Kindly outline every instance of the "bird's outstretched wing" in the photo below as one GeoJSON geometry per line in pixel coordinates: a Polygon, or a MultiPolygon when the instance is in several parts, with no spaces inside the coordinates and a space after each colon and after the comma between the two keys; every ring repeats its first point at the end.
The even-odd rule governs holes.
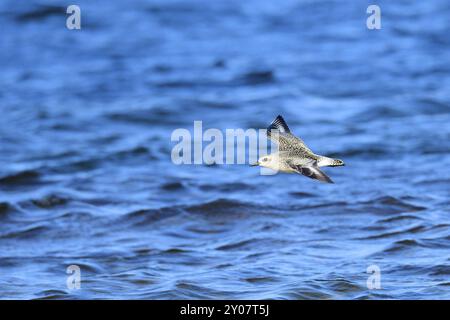
{"type": "Polygon", "coordinates": [[[302,166],[293,164],[289,164],[290,167],[295,171],[309,178],[314,179],[327,183],[334,183],[331,179],[314,164],[315,165],[302,166]]]}
{"type": "Polygon", "coordinates": [[[301,139],[295,136],[291,133],[289,128],[282,116],[278,115],[275,119],[269,126],[267,129],[267,135],[273,142],[277,143],[280,151],[289,151],[302,154],[305,153],[312,153],[312,152],[301,139]]]}

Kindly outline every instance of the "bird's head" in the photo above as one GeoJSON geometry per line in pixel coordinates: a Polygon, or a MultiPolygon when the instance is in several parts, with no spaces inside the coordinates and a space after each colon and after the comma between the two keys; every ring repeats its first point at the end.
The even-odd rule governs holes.
{"type": "Polygon", "coordinates": [[[252,166],[259,166],[273,169],[277,166],[277,162],[274,156],[272,155],[266,155],[261,157],[260,157],[256,163],[252,164],[252,166]]]}

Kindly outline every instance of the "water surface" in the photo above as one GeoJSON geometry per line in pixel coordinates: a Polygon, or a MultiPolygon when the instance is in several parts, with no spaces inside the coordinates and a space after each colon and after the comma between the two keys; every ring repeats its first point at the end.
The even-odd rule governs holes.
{"type": "Polygon", "coordinates": [[[67,4],[62,1],[3,1],[0,5],[0,112],[0,297],[6,299],[204,299],[450,299],[450,170],[450,37],[450,2],[443,0],[421,2],[379,1],[382,11],[382,30],[373,31],[366,29],[366,1],[203,1],[109,1],[102,2],[78,1],[82,12],[82,30],[68,31],[65,26],[67,4]],[[172,130],[179,128],[192,129],[194,120],[202,120],[204,128],[265,128],[278,113],[283,115],[290,126],[315,152],[343,159],[347,167],[324,169],[337,184],[322,184],[297,175],[259,176],[259,170],[244,165],[176,166],[170,160],[172,130]],[[68,290],[66,268],[75,263],[82,271],[81,290],[68,290]],[[368,290],[366,269],[373,264],[381,268],[381,290],[368,290]]]}

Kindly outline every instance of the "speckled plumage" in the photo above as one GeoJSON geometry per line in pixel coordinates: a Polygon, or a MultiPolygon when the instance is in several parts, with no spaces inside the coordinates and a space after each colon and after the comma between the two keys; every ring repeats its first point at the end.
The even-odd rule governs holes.
{"type": "Polygon", "coordinates": [[[278,144],[278,152],[262,157],[257,164],[258,165],[270,168],[276,170],[289,173],[298,173],[306,176],[310,178],[319,180],[323,182],[334,183],[329,177],[319,169],[319,167],[328,166],[344,166],[344,161],[317,155],[311,151],[304,141],[293,135],[283,118],[279,114],[267,129],[267,136],[273,141],[278,144]]]}

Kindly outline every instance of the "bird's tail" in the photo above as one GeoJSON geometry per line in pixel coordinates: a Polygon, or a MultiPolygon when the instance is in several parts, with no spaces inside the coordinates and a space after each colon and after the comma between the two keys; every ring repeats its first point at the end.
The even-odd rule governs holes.
{"type": "Polygon", "coordinates": [[[345,165],[344,161],[343,161],[339,159],[335,159],[327,157],[322,156],[318,161],[317,163],[319,167],[329,166],[333,167],[338,166],[343,166],[345,165]]]}

